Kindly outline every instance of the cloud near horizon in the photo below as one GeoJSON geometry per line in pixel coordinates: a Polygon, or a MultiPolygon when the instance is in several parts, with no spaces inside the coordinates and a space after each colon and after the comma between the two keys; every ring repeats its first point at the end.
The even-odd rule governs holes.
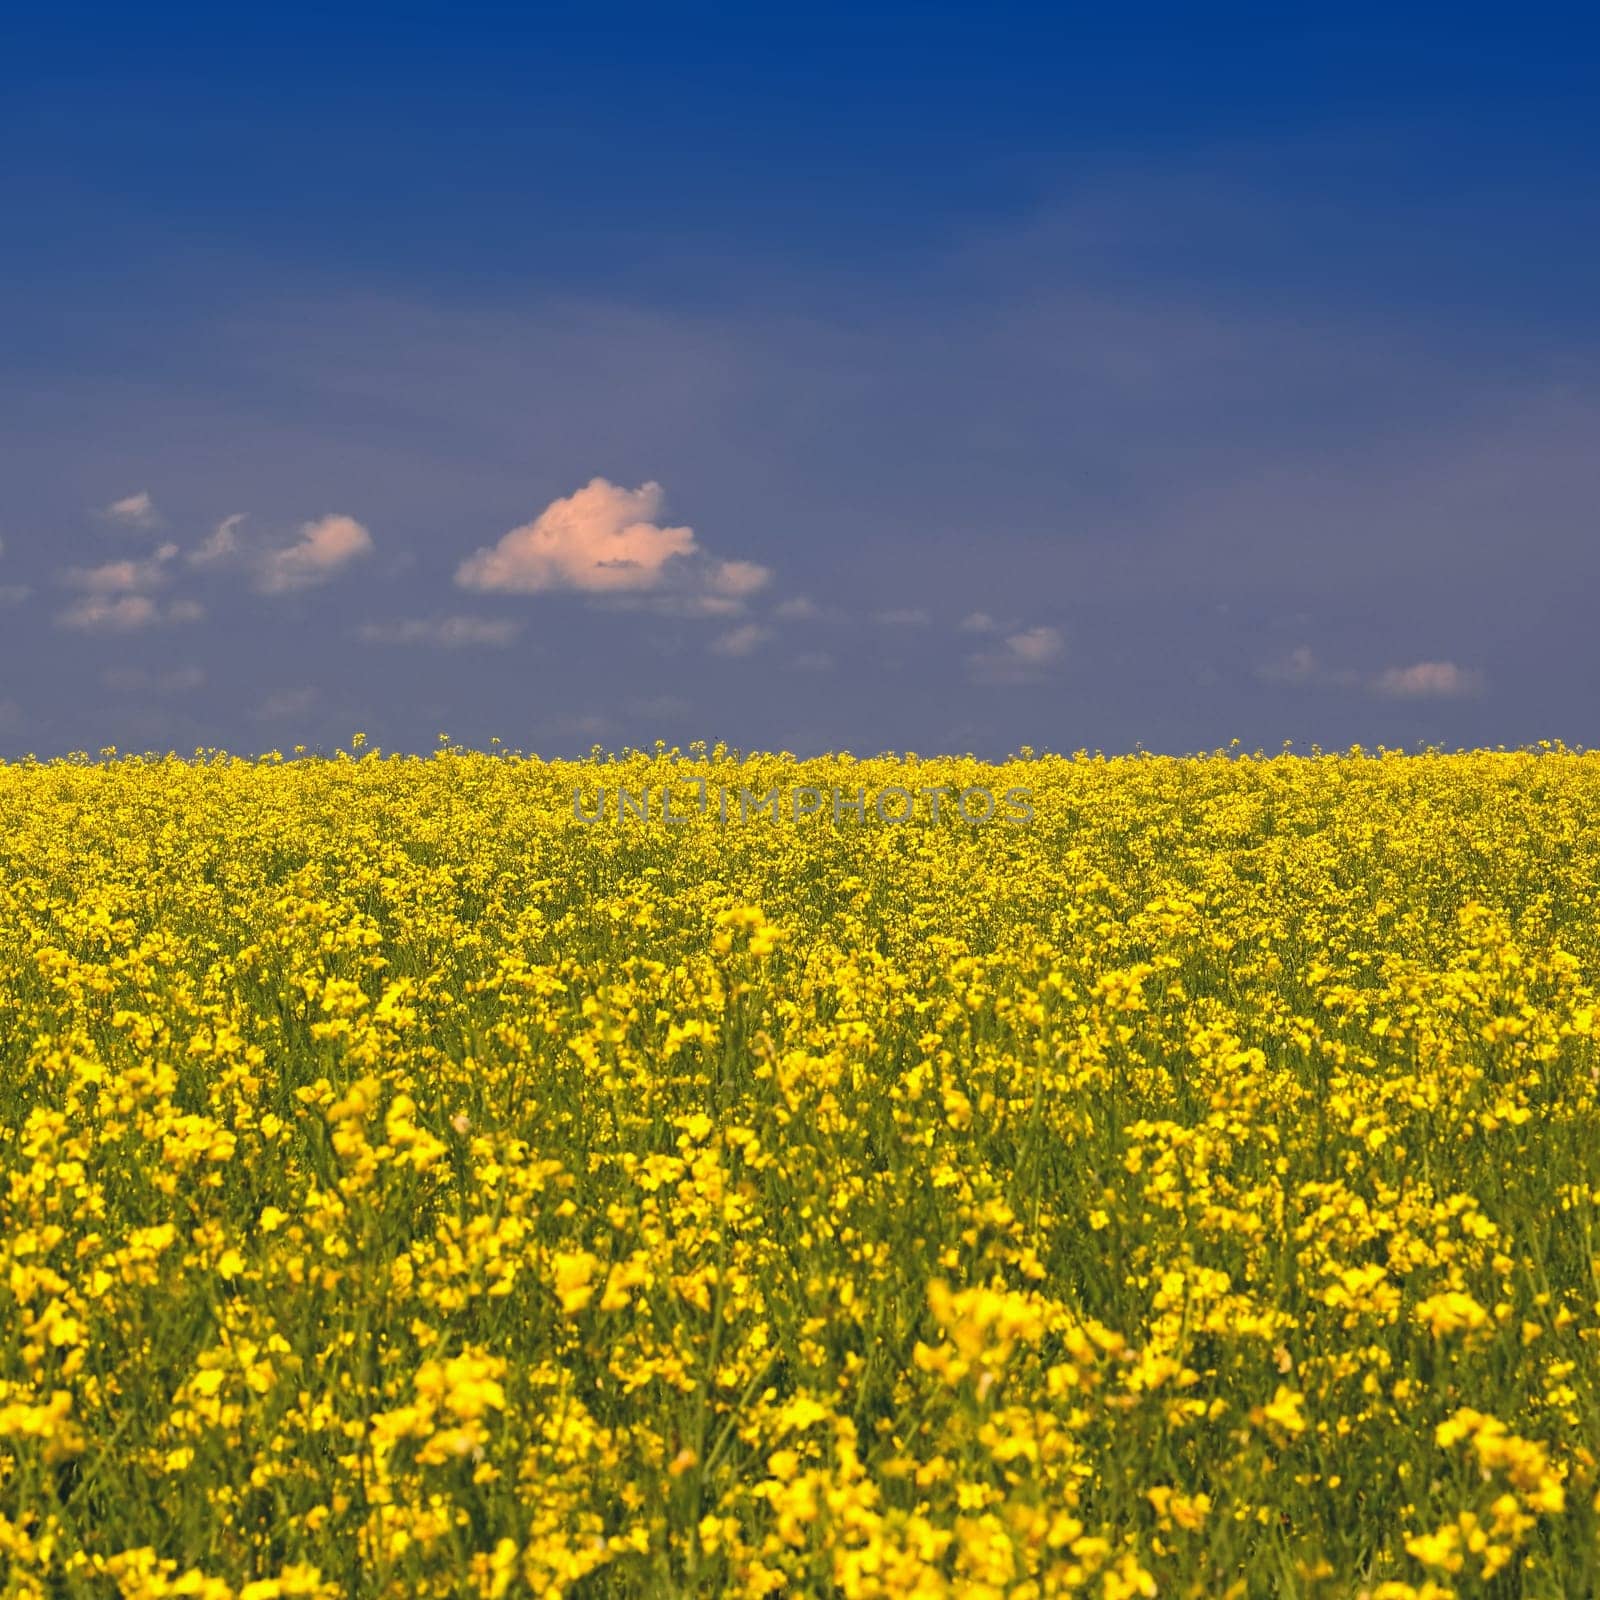
{"type": "Polygon", "coordinates": [[[1299,687],[1352,689],[1389,699],[1452,699],[1476,696],[1486,685],[1482,672],[1451,661],[1423,661],[1404,666],[1391,666],[1373,671],[1323,665],[1309,646],[1301,645],[1284,658],[1261,669],[1257,675],[1264,681],[1299,687]]]}

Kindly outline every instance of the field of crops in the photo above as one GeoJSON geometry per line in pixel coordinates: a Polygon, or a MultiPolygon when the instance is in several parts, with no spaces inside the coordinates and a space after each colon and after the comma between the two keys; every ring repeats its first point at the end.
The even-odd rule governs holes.
{"type": "Polygon", "coordinates": [[[744,757],[720,750],[567,763],[444,750],[432,759],[96,759],[0,768],[0,1595],[49,1597],[804,1596],[1592,1596],[1600,1592],[1600,1105],[1600,758],[1554,749],[1462,755],[965,760],[744,757]],[[928,788],[1029,794],[1009,811],[922,807],[928,788]],[[667,787],[688,820],[672,824],[599,798],[667,787]],[[915,797],[911,822],[881,821],[871,796],[898,787],[915,797]]]}

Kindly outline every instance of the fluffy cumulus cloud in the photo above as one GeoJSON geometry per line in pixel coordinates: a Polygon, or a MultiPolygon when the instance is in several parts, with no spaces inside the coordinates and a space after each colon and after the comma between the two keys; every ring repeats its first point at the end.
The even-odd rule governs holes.
{"type": "Polygon", "coordinates": [[[495,545],[481,549],[459,565],[455,582],[463,588],[487,592],[530,594],[565,590],[612,598],[651,597],[665,610],[681,615],[715,617],[739,614],[748,598],[770,582],[770,570],[752,561],[715,559],[704,551],[691,527],[667,524],[662,517],[664,493],[654,481],[630,490],[599,476],[571,495],[554,500],[533,520],[509,531],[495,545]]]}
{"type": "MultiPolygon", "coordinates": [[[[1009,633],[993,648],[968,657],[968,665],[973,677],[981,682],[1001,684],[1021,684],[1038,681],[1061,656],[1064,649],[1064,636],[1057,627],[1039,625],[1009,633]]],[[[967,629],[985,633],[988,629],[967,629]]]]}
{"type": "Polygon", "coordinates": [[[413,618],[384,623],[367,623],[358,630],[360,641],[370,644],[418,645],[456,648],[477,646],[503,647],[513,643],[520,626],[513,620],[458,615],[439,618],[413,618]]]}
{"type": "Polygon", "coordinates": [[[279,595],[318,586],[331,580],[354,561],[371,554],[374,547],[370,533],[364,525],[347,515],[328,515],[303,525],[298,539],[291,545],[266,552],[259,560],[255,587],[264,594],[279,595]]]}
{"type": "Polygon", "coordinates": [[[126,526],[141,529],[148,529],[157,526],[159,519],[151,495],[146,491],[141,491],[116,500],[104,508],[102,515],[108,519],[126,526]]]}
{"type": "Polygon", "coordinates": [[[556,499],[533,520],[509,531],[494,546],[479,550],[460,565],[455,579],[463,588],[529,594],[562,588],[602,593],[650,590],[661,584],[670,562],[697,550],[694,531],[686,526],[664,526],[659,521],[664,491],[652,481],[630,491],[599,477],[570,496],[556,499]]]}

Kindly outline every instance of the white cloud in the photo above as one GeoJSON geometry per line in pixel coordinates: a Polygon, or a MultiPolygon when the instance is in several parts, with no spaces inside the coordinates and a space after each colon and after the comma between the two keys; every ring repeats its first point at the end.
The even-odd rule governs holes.
{"type": "Polygon", "coordinates": [[[894,608],[873,613],[871,621],[881,625],[897,627],[902,626],[920,627],[929,625],[931,618],[928,612],[919,608],[894,608]]]}
{"type": "Polygon", "coordinates": [[[26,585],[0,585],[0,606],[19,604],[27,600],[32,594],[31,588],[26,585]]]}
{"type": "Polygon", "coordinates": [[[597,476],[574,494],[554,501],[532,521],[511,530],[492,547],[479,550],[459,566],[455,581],[464,588],[496,592],[535,593],[564,588],[599,593],[650,590],[662,582],[669,562],[696,551],[695,533],[687,526],[663,526],[657,521],[664,498],[662,488],[652,481],[630,491],[597,476]]]}
{"type": "Polygon", "coordinates": [[[793,666],[798,670],[812,672],[825,672],[831,670],[835,664],[832,656],[825,652],[804,652],[794,658],[793,666]]]}
{"type": "Polygon", "coordinates": [[[1065,637],[1056,627],[1040,625],[1007,635],[996,649],[981,652],[968,658],[969,670],[978,681],[996,684],[1020,684],[1037,681],[1044,675],[1044,670],[1062,655],[1065,637]]]}
{"type": "Polygon", "coordinates": [[[768,637],[768,630],[754,623],[746,623],[723,635],[713,642],[710,648],[718,654],[740,658],[751,653],[768,637]]]}
{"type": "Polygon", "coordinates": [[[781,620],[805,621],[818,619],[821,614],[820,608],[810,599],[802,596],[793,598],[780,603],[774,610],[774,615],[781,620]]]}
{"type": "Polygon", "coordinates": [[[958,625],[959,631],[987,634],[998,631],[999,625],[991,615],[981,611],[976,611],[963,618],[958,625]]]}
{"type": "Polygon", "coordinates": [[[147,529],[157,526],[160,520],[151,497],[147,491],[141,491],[118,499],[103,509],[102,515],[109,519],[134,528],[147,529]]]}
{"type": "Polygon", "coordinates": [[[273,595],[297,591],[327,583],[350,563],[370,554],[374,547],[370,533],[359,521],[345,515],[328,515],[303,525],[296,543],[266,553],[259,563],[255,587],[262,593],[273,595]]]}
{"type": "Polygon", "coordinates": [[[511,644],[519,630],[519,623],[508,619],[493,619],[468,616],[451,616],[437,619],[405,619],[388,623],[367,623],[357,631],[361,641],[368,644],[434,645],[450,648],[473,646],[503,647],[511,644]]]}
{"type": "Polygon", "coordinates": [[[1481,674],[1450,661],[1425,661],[1402,667],[1390,667],[1377,674],[1372,683],[1373,691],[1381,695],[1398,698],[1459,698],[1477,693],[1482,685],[1481,674]]]}

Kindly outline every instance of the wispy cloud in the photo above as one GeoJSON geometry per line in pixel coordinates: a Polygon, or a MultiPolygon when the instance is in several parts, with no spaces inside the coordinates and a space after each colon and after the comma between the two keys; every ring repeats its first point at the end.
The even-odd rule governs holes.
{"type": "Polygon", "coordinates": [[[152,694],[167,696],[188,693],[203,687],[208,677],[200,666],[187,666],[163,672],[128,666],[108,668],[102,675],[102,681],[107,689],[120,694],[152,694]]]}
{"type": "Polygon", "coordinates": [[[259,720],[282,720],[306,714],[316,705],[320,697],[317,689],[309,687],[278,691],[268,695],[258,706],[256,715],[259,720]]]}
{"type": "Polygon", "coordinates": [[[140,491],[118,499],[104,508],[101,515],[107,519],[132,528],[147,530],[159,525],[160,519],[149,491],[140,491]]]}
{"type": "Polygon", "coordinates": [[[56,615],[57,625],[81,631],[133,631],[166,623],[196,622],[203,616],[203,608],[193,600],[179,599],[164,603],[156,595],[168,582],[169,570],[178,553],[177,545],[165,542],[149,558],[116,560],[88,567],[70,568],[62,574],[62,582],[80,591],[80,597],[56,615]]]}
{"type": "Polygon", "coordinates": [[[1388,667],[1377,674],[1372,685],[1374,692],[1390,698],[1458,698],[1476,694],[1482,689],[1482,674],[1449,661],[1425,661],[1402,667],[1388,667]]]}
{"type": "Polygon", "coordinates": [[[714,653],[732,657],[740,657],[750,654],[764,642],[769,635],[767,629],[755,623],[746,623],[721,636],[709,646],[714,653]]]}
{"type": "Polygon", "coordinates": [[[58,613],[57,621],[62,626],[83,631],[134,631],[162,624],[199,621],[204,614],[203,608],[193,601],[177,601],[163,605],[149,595],[139,594],[108,595],[91,593],[58,613]]]}
{"type": "Polygon", "coordinates": [[[244,514],[233,514],[223,519],[198,546],[189,552],[187,559],[192,565],[207,566],[231,560],[239,556],[241,552],[238,529],[245,520],[244,514]]]}
{"type": "Polygon", "coordinates": [[[449,648],[473,647],[505,647],[513,642],[521,626],[514,620],[457,615],[440,618],[413,618],[384,623],[367,623],[357,630],[358,639],[367,644],[422,645],[449,648]]]}
{"type": "Polygon", "coordinates": [[[1258,675],[1263,681],[1297,687],[1343,689],[1398,699],[1430,699],[1463,698],[1479,694],[1485,685],[1482,672],[1447,660],[1425,661],[1373,670],[1323,664],[1309,646],[1301,645],[1287,656],[1260,669],[1258,675]]]}

